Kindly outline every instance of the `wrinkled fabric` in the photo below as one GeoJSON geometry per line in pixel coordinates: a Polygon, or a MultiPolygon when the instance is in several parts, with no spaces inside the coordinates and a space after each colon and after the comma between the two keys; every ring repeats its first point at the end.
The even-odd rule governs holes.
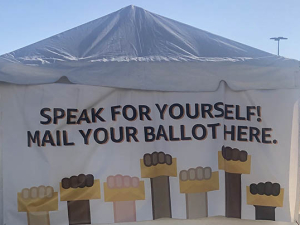
{"type": "Polygon", "coordinates": [[[299,87],[299,61],[283,58],[210,33],[147,11],[137,7],[129,6],[118,11],[67,31],[7,54],[0,56],[0,81],[18,84],[32,84],[53,83],[65,76],[71,83],[133,89],[168,91],[215,91],[218,87],[221,80],[225,81],[234,90],[293,88],[299,87]]]}
{"type": "Polygon", "coordinates": [[[19,207],[25,207],[23,190],[44,186],[50,186],[61,197],[47,201],[56,203],[49,209],[51,224],[61,225],[70,224],[92,224],[149,220],[165,217],[170,217],[179,219],[223,215],[244,219],[261,220],[260,214],[264,213],[264,219],[290,222],[294,222],[298,215],[299,195],[297,182],[299,177],[298,168],[298,102],[300,94],[298,89],[232,91],[222,82],[217,92],[201,92],[195,93],[142,91],[69,84],[25,85],[0,84],[0,112],[1,118],[0,139],[3,163],[3,199],[4,225],[27,225],[27,210],[37,210],[41,205],[38,199],[19,211],[19,207]],[[79,181],[79,176],[91,174],[99,184],[88,189],[75,188],[76,193],[70,201],[84,200],[80,204],[66,203],[65,193],[65,178],[79,181]],[[143,184],[137,192],[132,192],[122,186],[130,179],[133,186],[134,178],[140,179],[143,184]],[[275,190],[274,198],[267,196],[270,182],[281,187],[278,197],[275,190]],[[111,188],[117,187],[121,192],[107,192],[106,183],[111,188]],[[256,194],[249,187],[262,186],[263,190],[256,194]],[[96,195],[83,199],[78,199],[91,191],[96,195]],[[91,206],[89,210],[86,200],[90,200],[91,206]],[[270,203],[266,197],[270,197],[275,201],[270,203]],[[256,205],[267,208],[257,210],[256,205]],[[157,162],[167,167],[156,166],[157,162]],[[123,199],[127,196],[134,196],[129,199],[123,199]],[[131,202],[136,200],[136,206],[131,202]]]}

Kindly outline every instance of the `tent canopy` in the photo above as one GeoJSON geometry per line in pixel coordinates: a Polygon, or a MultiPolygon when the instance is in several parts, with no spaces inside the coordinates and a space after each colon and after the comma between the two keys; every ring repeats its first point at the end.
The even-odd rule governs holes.
{"type": "Polygon", "coordinates": [[[283,58],[213,34],[147,11],[141,8],[133,6],[128,6],[118,11],[36,43],[4,55],[0,56],[0,81],[18,84],[32,84],[53,83],[65,76],[71,83],[146,90],[171,91],[215,91],[218,87],[221,80],[225,81],[233,90],[294,88],[298,88],[300,84],[299,61],[283,58]]]}

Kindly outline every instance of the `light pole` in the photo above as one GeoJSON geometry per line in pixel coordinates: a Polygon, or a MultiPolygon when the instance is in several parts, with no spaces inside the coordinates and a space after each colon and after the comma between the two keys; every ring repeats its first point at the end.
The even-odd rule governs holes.
{"type": "Polygon", "coordinates": [[[271,39],[278,42],[278,57],[279,55],[279,47],[280,43],[279,45],[281,39],[282,40],[286,40],[289,38],[281,37],[272,37],[274,38],[269,38],[271,39]]]}

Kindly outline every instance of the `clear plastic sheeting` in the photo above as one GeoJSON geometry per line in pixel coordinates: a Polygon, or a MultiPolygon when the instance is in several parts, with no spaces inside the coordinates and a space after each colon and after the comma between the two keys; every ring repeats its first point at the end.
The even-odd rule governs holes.
{"type": "Polygon", "coordinates": [[[294,88],[298,88],[300,84],[299,77],[299,62],[274,55],[210,33],[147,11],[134,6],[129,6],[118,11],[85,24],[10,53],[0,56],[0,81],[18,84],[38,84],[55,82],[65,75],[72,83],[133,89],[171,91],[215,91],[218,87],[221,80],[225,81],[233,90],[294,88]]]}

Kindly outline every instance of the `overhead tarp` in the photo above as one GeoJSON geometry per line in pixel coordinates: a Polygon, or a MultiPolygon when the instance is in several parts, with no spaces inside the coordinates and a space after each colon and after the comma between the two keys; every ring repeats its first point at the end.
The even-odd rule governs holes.
{"type": "Polygon", "coordinates": [[[230,88],[234,90],[298,88],[300,84],[299,75],[299,64],[297,60],[286,59],[210,33],[147,11],[137,7],[129,6],[118,11],[49,38],[7,54],[0,56],[0,81],[17,84],[42,84],[55,82],[62,77],[67,77],[71,83],[133,89],[168,91],[215,91],[218,87],[221,80],[226,81],[230,88]]]}

